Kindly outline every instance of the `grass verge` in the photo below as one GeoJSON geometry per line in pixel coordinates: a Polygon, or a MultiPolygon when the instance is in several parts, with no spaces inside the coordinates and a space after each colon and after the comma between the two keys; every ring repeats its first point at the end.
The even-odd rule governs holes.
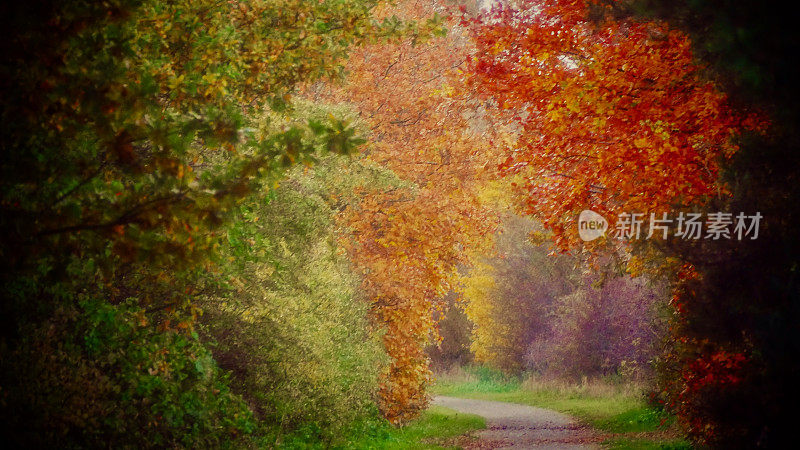
{"type": "Polygon", "coordinates": [[[327,439],[320,434],[318,429],[312,425],[281,435],[276,434],[276,430],[270,430],[253,442],[252,448],[259,448],[303,450],[385,449],[396,450],[441,449],[457,449],[456,444],[468,442],[471,438],[466,433],[487,427],[485,421],[481,416],[461,413],[447,408],[434,406],[420,414],[419,418],[402,427],[394,427],[378,415],[353,425],[350,429],[337,437],[329,436],[327,439]]]}
{"type": "Polygon", "coordinates": [[[432,406],[417,419],[403,427],[397,428],[386,426],[371,430],[373,432],[363,434],[357,439],[351,441],[343,448],[366,449],[427,449],[458,448],[448,445],[454,438],[475,430],[485,428],[486,424],[484,419],[476,415],[460,413],[450,409],[436,406],[432,406]]]}
{"type": "Polygon", "coordinates": [[[485,428],[485,420],[479,416],[460,413],[447,408],[433,406],[422,413],[420,417],[403,427],[393,427],[383,420],[365,423],[355,428],[345,440],[332,445],[324,444],[318,440],[300,436],[288,436],[276,448],[291,449],[377,449],[404,450],[456,448],[451,443],[456,441],[456,437],[464,435],[474,430],[485,428]]]}

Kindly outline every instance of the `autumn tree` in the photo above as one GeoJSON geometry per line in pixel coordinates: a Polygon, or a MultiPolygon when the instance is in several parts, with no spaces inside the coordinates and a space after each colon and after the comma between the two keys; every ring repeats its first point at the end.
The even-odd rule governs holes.
{"type": "MultiPolygon", "coordinates": [[[[482,155],[489,147],[484,135],[490,131],[476,122],[480,112],[470,96],[455,94],[452,86],[454,73],[463,63],[469,50],[465,39],[451,23],[449,33],[426,40],[407,39],[389,44],[367,46],[352,55],[347,66],[349,80],[341,88],[330,90],[320,86],[312,87],[307,95],[352,103],[370,130],[365,156],[371,161],[390,170],[406,182],[405,186],[388,190],[376,190],[367,185],[361,191],[364,199],[348,208],[346,225],[352,229],[354,238],[347,250],[364,277],[363,287],[371,301],[374,320],[386,327],[384,343],[392,361],[382,380],[380,395],[382,412],[393,423],[406,422],[427,405],[426,387],[430,382],[430,372],[424,348],[434,330],[434,312],[444,308],[443,295],[456,288],[456,267],[467,262],[463,250],[493,227],[492,216],[482,209],[474,197],[474,188],[481,175],[482,155]]],[[[425,1],[404,1],[382,13],[388,16],[397,15],[404,20],[417,20],[449,12],[441,4],[425,1]]]]}
{"type": "Polygon", "coordinates": [[[546,329],[528,344],[526,358],[528,367],[546,376],[576,379],[580,377],[617,376],[627,380],[647,380],[652,378],[651,362],[660,348],[659,340],[665,329],[662,311],[666,289],[643,277],[632,278],[623,273],[583,273],[572,291],[556,299],[547,314],[546,329]]]}
{"type": "Polygon", "coordinates": [[[509,148],[501,169],[507,174],[521,174],[523,179],[516,187],[527,196],[526,212],[540,216],[564,250],[578,243],[576,220],[578,211],[589,208],[610,218],[612,229],[615,216],[620,212],[663,213],[673,206],[701,204],[719,193],[718,179],[721,159],[728,159],[738,149],[732,138],[747,125],[756,126],[756,119],[733,114],[725,95],[703,77],[702,70],[693,59],[690,39],[661,23],[604,20],[613,10],[591,2],[544,0],[496,4],[488,14],[476,19],[466,19],[478,50],[464,77],[468,87],[493,102],[498,110],[511,112],[518,127],[517,139],[509,148]]]}
{"type": "Polygon", "coordinates": [[[497,7],[489,17],[472,22],[476,40],[485,52],[472,66],[467,80],[479,90],[486,90],[498,106],[519,113],[520,139],[503,169],[527,177],[519,188],[530,195],[528,211],[543,216],[565,249],[578,244],[575,228],[576,213],[586,207],[613,219],[620,212],[662,213],[671,210],[760,212],[779,219],[763,228],[758,240],[705,242],[669,241],[663,245],[635,245],[633,254],[674,271],[674,321],[670,330],[671,348],[661,369],[667,402],[696,443],[724,447],[776,446],[792,435],[785,417],[797,398],[797,387],[787,374],[796,372],[795,334],[787,324],[796,322],[796,284],[790,268],[796,266],[796,234],[784,225],[794,221],[797,165],[796,112],[796,67],[786,62],[784,55],[796,50],[796,39],[785,38],[792,26],[784,13],[749,2],[588,2],[544,1],[519,3],[522,8],[497,7]],[[642,5],[656,6],[637,10],[672,19],[693,34],[695,41],[663,22],[636,20],[630,14],[642,5]],[[764,119],[734,112],[731,96],[741,108],[762,107],[773,121],[768,135],[746,132],[765,130],[764,119]],[[727,93],[706,80],[719,74],[727,93]],[[714,66],[699,64],[694,55],[700,55],[714,66]]]}

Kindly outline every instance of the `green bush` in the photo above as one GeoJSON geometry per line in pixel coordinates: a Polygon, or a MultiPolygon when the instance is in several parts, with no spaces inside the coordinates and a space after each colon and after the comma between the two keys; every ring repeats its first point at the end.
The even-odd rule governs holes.
{"type": "Polygon", "coordinates": [[[189,332],[163,331],[146,320],[143,309],[130,305],[111,305],[101,299],[82,300],[79,307],[67,306],[58,309],[51,319],[27,333],[10,355],[15,364],[4,371],[1,421],[6,428],[3,434],[21,447],[36,448],[137,447],[216,447],[232,445],[255,428],[252,414],[241,399],[230,392],[224,377],[214,362],[209,351],[189,332]]]}

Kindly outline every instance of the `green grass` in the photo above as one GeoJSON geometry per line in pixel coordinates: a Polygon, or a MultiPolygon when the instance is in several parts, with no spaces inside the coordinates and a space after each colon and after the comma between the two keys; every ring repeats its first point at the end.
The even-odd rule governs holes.
{"type": "Polygon", "coordinates": [[[647,407],[637,393],[620,389],[616,391],[610,388],[601,391],[597,386],[558,386],[508,381],[504,382],[481,380],[454,382],[450,380],[441,380],[434,388],[435,393],[442,395],[517,403],[536,406],[563,412],[578,418],[601,430],[613,432],[635,432],[656,430],[663,419],[669,418],[647,407]]]}
{"type": "Polygon", "coordinates": [[[486,424],[483,418],[475,415],[460,413],[447,408],[433,406],[426,411],[416,420],[401,428],[388,427],[381,427],[370,431],[347,443],[343,448],[354,449],[436,449],[457,447],[444,447],[438,444],[444,444],[446,440],[465,434],[470,431],[485,428],[486,424]]]}
{"type": "Polygon", "coordinates": [[[393,450],[458,448],[452,446],[457,437],[474,430],[485,428],[486,424],[483,418],[476,415],[460,413],[447,408],[434,406],[421,413],[419,418],[402,427],[394,427],[378,415],[357,423],[337,437],[321,435],[318,428],[313,424],[285,433],[278,433],[276,429],[264,430],[252,443],[252,448],[269,448],[299,450],[362,449],[388,449],[393,450]]]}
{"type": "Polygon", "coordinates": [[[501,374],[484,368],[472,368],[453,374],[441,375],[432,391],[439,395],[516,403],[551,409],[573,416],[599,430],[612,434],[618,434],[604,443],[611,449],[683,449],[690,448],[686,442],[669,434],[675,435],[674,419],[665,412],[653,409],[646,404],[640,387],[628,384],[584,380],[579,383],[571,383],[530,379],[523,380],[505,377],[501,374]]]}

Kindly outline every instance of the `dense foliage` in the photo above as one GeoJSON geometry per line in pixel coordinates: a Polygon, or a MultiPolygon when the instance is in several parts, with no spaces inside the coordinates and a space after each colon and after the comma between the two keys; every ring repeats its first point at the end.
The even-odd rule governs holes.
{"type": "Polygon", "coordinates": [[[800,351],[797,235],[798,194],[797,69],[790,61],[800,43],[790,16],[750,1],[552,0],[472,1],[458,9],[453,1],[381,0],[37,0],[0,5],[5,37],[0,43],[0,432],[21,447],[252,447],[349,445],[352,436],[408,423],[429,405],[430,353],[444,365],[473,359],[511,374],[527,370],[558,378],[616,375],[639,378],[656,361],[659,391],[652,398],[665,404],[696,443],[714,447],[777,446],[791,434],[790,413],[800,396],[796,381],[800,351]],[[759,212],[764,220],[757,239],[579,239],[575,219],[586,208],[606,216],[613,231],[619,213],[759,212]]]}
{"type": "MultiPolygon", "coordinates": [[[[365,46],[354,53],[348,64],[348,82],[332,92],[318,93],[312,89],[309,93],[351,103],[369,129],[370,146],[364,151],[368,160],[396,174],[406,185],[401,189],[384,190],[362,189],[360,201],[349,206],[347,225],[354,230],[355,240],[348,248],[350,257],[363,276],[363,289],[371,302],[376,321],[386,325],[384,343],[391,360],[390,368],[382,375],[380,409],[393,423],[404,423],[428,404],[426,389],[431,382],[428,357],[423,349],[435,335],[435,317],[445,309],[444,295],[457,288],[457,267],[470,264],[468,249],[478,245],[495,224],[494,215],[475,200],[484,175],[483,166],[493,128],[476,122],[477,105],[470,94],[455,95],[456,70],[470,54],[468,43],[452,19],[450,33],[433,36],[423,45],[414,37],[390,43],[365,46]]],[[[383,12],[414,20],[449,12],[445,5],[419,0],[409,0],[383,12]]]]}
{"type": "Polygon", "coordinates": [[[703,76],[701,69],[694,61],[688,36],[657,23],[605,19],[611,12],[590,2],[553,0],[539,1],[535,0],[498,4],[484,16],[466,21],[478,48],[464,79],[470,88],[496,105],[498,117],[508,118],[518,126],[501,167],[504,173],[522,175],[515,187],[525,195],[525,212],[539,216],[564,250],[579,244],[578,236],[570,231],[578,212],[589,208],[609,218],[613,230],[616,215],[623,212],[664,213],[674,206],[702,204],[720,191],[717,182],[721,160],[728,159],[738,149],[732,137],[744,128],[757,128],[759,117],[736,114],[729,106],[727,97],[703,76]]]}
{"type": "MultiPolygon", "coordinates": [[[[358,291],[358,281],[339,244],[346,231],[336,228],[335,220],[336,202],[331,199],[333,175],[348,161],[333,158],[323,160],[312,169],[297,168],[269,195],[243,204],[220,251],[225,261],[218,277],[220,283],[200,304],[204,312],[200,320],[217,364],[231,373],[231,389],[243,397],[267,429],[265,434],[274,442],[280,442],[281,434],[314,424],[308,432],[329,441],[355,422],[374,415],[379,373],[386,361],[380,340],[381,328],[368,323],[368,306],[358,291]]],[[[367,171],[365,179],[375,178],[374,173],[367,171]]]]}
{"type": "MultiPolygon", "coordinates": [[[[315,296],[298,296],[305,280],[286,280],[269,295],[252,291],[258,278],[249,279],[250,296],[240,299],[259,313],[247,319],[214,299],[222,291],[229,302],[238,295],[236,280],[257,271],[265,282],[272,262],[242,256],[241,240],[259,231],[242,218],[258,210],[287,166],[326,153],[348,153],[360,143],[348,125],[331,115],[302,120],[289,101],[296,85],[341,74],[342,62],[352,45],[426,29],[391,18],[379,23],[370,13],[377,3],[345,0],[313,3],[289,0],[277,2],[247,1],[226,2],[204,1],[34,2],[3,6],[4,28],[10,32],[2,45],[2,214],[2,366],[0,400],[3,430],[19,444],[39,446],[218,446],[254,431],[254,419],[280,415],[279,402],[287,409],[313,398],[301,416],[355,394],[340,422],[363,413],[370,394],[379,353],[363,323],[365,310],[356,305],[345,276],[315,296]],[[300,359],[284,367],[272,362],[276,376],[266,372],[253,379],[233,369],[233,388],[283,384],[280,391],[247,392],[247,405],[231,391],[197,330],[201,303],[212,317],[225,315],[239,326],[230,340],[216,339],[215,354],[224,356],[251,339],[258,343],[255,359],[294,352],[300,359]],[[290,298],[305,298],[294,320],[266,330],[255,323],[279,319],[290,298]],[[325,300],[330,312],[318,333],[302,321],[312,320],[311,304],[325,300]],[[340,340],[304,360],[302,338],[340,340]],[[306,377],[289,389],[288,370],[306,377]],[[280,340],[300,327],[306,335],[280,340]],[[318,372],[304,370],[303,364],[320,365],[318,372]],[[312,391],[324,382],[330,391],[312,391]],[[263,398],[277,393],[291,398],[263,398]],[[355,341],[361,350],[350,355],[355,341]]],[[[324,210],[318,212],[320,238],[309,238],[294,249],[318,256],[303,267],[304,256],[285,257],[283,263],[304,271],[343,271],[333,248],[324,244],[331,233],[324,210]]],[[[279,241],[267,240],[252,250],[261,258],[276,258],[279,241]]],[[[221,320],[202,335],[220,338],[221,320]]],[[[284,190],[284,205],[296,197],[284,190]]]]}

